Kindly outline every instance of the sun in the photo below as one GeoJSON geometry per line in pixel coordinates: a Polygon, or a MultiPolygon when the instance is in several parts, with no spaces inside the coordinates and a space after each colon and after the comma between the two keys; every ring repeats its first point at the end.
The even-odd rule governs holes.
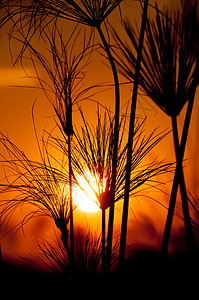
{"type": "Polygon", "coordinates": [[[99,203],[93,190],[95,187],[94,181],[88,172],[87,174],[86,174],[89,181],[90,185],[88,183],[85,179],[79,176],[76,178],[79,183],[79,185],[82,187],[74,187],[73,190],[73,204],[77,206],[77,208],[85,212],[96,212],[100,210],[99,203]],[[92,189],[91,187],[92,185],[92,189]]]}

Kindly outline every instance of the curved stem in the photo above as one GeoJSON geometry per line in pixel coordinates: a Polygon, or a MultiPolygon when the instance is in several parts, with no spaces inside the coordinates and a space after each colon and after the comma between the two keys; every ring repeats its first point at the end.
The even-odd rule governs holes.
{"type": "Polygon", "coordinates": [[[72,170],[71,153],[71,138],[69,134],[68,139],[68,150],[69,168],[69,195],[70,199],[69,203],[70,207],[70,244],[71,260],[72,268],[74,271],[75,267],[75,263],[74,246],[74,230],[73,213],[73,207],[72,190],[72,170]]]}
{"type": "Polygon", "coordinates": [[[59,218],[55,220],[55,223],[57,227],[60,230],[61,234],[61,240],[66,251],[68,256],[69,264],[71,266],[72,266],[71,259],[71,253],[68,241],[69,237],[69,231],[67,227],[67,223],[65,223],[65,220],[61,218],[59,218]]]}
{"type": "Polygon", "coordinates": [[[127,160],[126,164],[125,187],[125,191],[123,209],[122,223],[121,232],[120,244],[119,263],[119,269],[123,269],[122,268],[125,262],[125,252],[126,246],[127,228],[128,217],[129,195],[130,184],[131,168],[132,152],[133,142],[133,138],[135,118],[136,105],[137,101],[138,87],[139,83],[140,71],[142,56],[142,52],[144,37],[145,25],[147,18],[148,2],[150,1],[146,0],[145,1],[144,8],[143,12],[142,21],[140,32],[138,52],[137,53],[137,57],[135,73],[135,77],[133,91],[131,107],[131,113],[129,126],[128,141],[127,160]]]}
{"type": "MultiPolygon", "coordinates": [[[[164,256],[165,255],[168,253],[168,249],[171,231],[176,201],[177,191],[178,190],[179,174],[180,165],[182,164],[183,157],[179,157],[180,156],[176,155],[178,158],[174,177],[173,182],[172,189],[170,197],[170,201],[169,206],[167,217],[165,227],[162,241],[161,252],[164,256]]],[[[172,117],[172,123],[173,137],[175,148],[179,153],[179,149],[178,150],[176,149],[179,148],[179,139],[178,136],[177,125],[176,116],[174,117],[172,117]]]]}
{"type": "Polygon", "coordinates": [[[62,228],[60,229],[62,236],[61,234],[61,239],[64,246],[67,252],[69,260],[70,263],[71,261],[71,253],[70,248],[68,243],[69,233],[67,228],[62,228]]]}
{"type": "Polygon", "coordinates": [[[107,238],[107,253],[106,257],[107,271],[111,270],[110,269],[111,258],[112,244],[113,231],[114,213],[114,204],[115,192],[116,178],[117,160],[118,152],[119,130],[119,123],[120,101],[120,96],[119,81],[116,66],[112,55],[108,44],[102,31],[100,26],[98,26],[97,29],[108,57],[111,67],[113,75],[114,80],[115,92],[115,116],[114,137],[114,147],[113,151],[112,170],[112,184],[111,188],[113,192],[113,194],[112,205],[110,206],[109,215],[108,233],[107,238]]]}
{"type": "Polygon", "coordinates": [[[189,127],[193,108],[194,100],[194,96],[196,95],[193,95],[193,96],[189,101],[187,109],[182,136],[180,148],[179,146],[179,153],[176,153],[176,156],[178,156],[182,158],[180,169],[179,179],[181,196],[182,202],[183,216],[184,214],[185,230],[186,235],[188,250],[193,253],[194,253],[196,249],[194,237],[189,210],[188,202],[188,198],[185,184],[183,170],[182,163],[185,149],[187,140],[189,127]]]}
{"type": "Polygon", "coordinates": [[[167,217],[163,238],[162,243],[161,252],[164,256],[168,253],[168,249],[170,237],[173,218],[176,201],[177,191],[178,187],[178,183],[180,183],[180,188],[182,203],[183,212],[185,225],[185,229],[187,241],[188,248],[191,252],[195,252],[195,244],[192,226],[189,211],[188,202],[188,198],[186,190],[182,165],[186,144],[193,106],[194,100],[194,94],[188,104],[184,125],[183,130],[180,146],[179,144],[179,140],[177,126],[177,122],[176,117],[172,117],[172,121],[173,135],[175,149],[177,164],[175,173],[173,183],[170,199],[169,207],[167,217]]]}
{"type": "Polygon", "coordinates": [[[105,249],[105,209],[102,209],[102,271],[104,274],[105,268],[105,257],[106,259],[105,254],[106,256],[105,249]]]}

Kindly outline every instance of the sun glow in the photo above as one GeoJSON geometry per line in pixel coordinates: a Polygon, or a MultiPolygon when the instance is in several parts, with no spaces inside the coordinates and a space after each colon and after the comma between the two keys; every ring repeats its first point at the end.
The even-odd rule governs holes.
{"type": "Polygon", "coordinates": [[[80,209],[81,210],[87,212],[96,212],[100,210],[99,203],[93,190],[93,189],[96,190],[96,186],[94,181],[90,175],[88,174],[87,173],[87,178],[89,182],[89,184],[85,178],[79,176],[77,179],[78,182],[81,187],[74,187],[73,190],[73,204],[78,206],[76,207],[80,209]]]}

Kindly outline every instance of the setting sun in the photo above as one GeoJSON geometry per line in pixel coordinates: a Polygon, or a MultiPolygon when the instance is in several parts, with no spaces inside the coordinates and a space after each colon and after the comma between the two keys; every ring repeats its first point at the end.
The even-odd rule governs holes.
{"type": "Polygon", "coordinates": [[[79,176],[78,178],[77,176],[77,181],[78,181],[81,187],[74,187],[73,190],[73,204],[78,206],[76,207],[80,209],[81,210],[87,212],[96,212],[100,210],[99,206],[98,202],[99,203],[93,190],[94,188],[95,190],[95,185],[94,181],[90,175],[91,174],[87,174],[87,177],[89,181],[89,183],[83,178],[79,176]],[[89,184],[90,182],[90,186],[89,184]]]}

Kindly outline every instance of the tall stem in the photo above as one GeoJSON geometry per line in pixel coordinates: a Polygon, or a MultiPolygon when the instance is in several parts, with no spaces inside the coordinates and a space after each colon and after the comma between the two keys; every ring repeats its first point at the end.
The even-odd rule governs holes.
{"type": "Polygon", "coordinates": [[[66,250],[68,257],[68,261],[69,259],[70,266],[72,266],[71,259],[71,253],[68,241],[69,237],[69,231],[67,227],[67,223],[65,221],[65,219],[64,219],[60,217],[61,218],[56,219],[55,222],[56,225],[59,230],[60,230],[61,234],[61,238],[63,245],[66,250]]]}
{"type": "MultiPolygon", "coordinates": [[[[180,187],[182,202],[183,213],[184,217],[185,227],[186,236],[188,249],[191,253],[195,253],[196,247],[194,238],[193,229],[191,224],[191,220],[189,211],[188,200],[184,178],[183,169],[181,164],[180,172],[180,176],[179,179],[180,183],[180,187]]],[[[180,151],[183,151],[183,147],[185,150],[187,139],[188,133],[193,107],[195,95],[195,92],[188,104],[186,116],[184,126],[184,128],[181,141],[180,151]]]]}
{"type": "Polygon", "coordinates": [[[102,209],[102,271],[104,274],[105,270],[105,257],[106,259],[105,255],[106,257],[105,246],[105,242],[106,238],[105,237],[105,209],[102,209]]]}
{"type": "Polygon", "coordinates": [[[135,118],[136,105],[137,101],[138,87],[139,83],[140,71],[142,56],[143,41],[144,39],[145,25],[147,18],[148,2],[150,1],[146,0],[145,0],[141,27],[140,31],[139,44],[137,55],[136,67],[135,72],[135,77],[133,91],[131,107],[131,113],[129,127],[128,139],[127,160],[126,164],[125,187],[125,191],[123,209],[122,223],[121,232],[120,243],[119,264],[119,268],[120,270],[123,266],[125,262],[125,252],[126,246],[127,228],[128,217],[129,195],[130,184],[131,168],[132,152],[133,142],[133,138],[135,118]]]}
{"type": "Polygon", "coordinates": [[[68,243],[69,233],[67,228],[63,228],[59,229],[61,230],[61,239],[64,246],[67,252],[69,261],[71,264],[71,253],[70,248],[68,243]]]}
{"type": "Polygon", "coordinates": [[[195,93],[189,101],[186,114],[180,146],[179,144],[179,140],[177,126],[177,122],[176,117],[172,117],[172,121],[173,135],[175,149],[177,164],[174,177],[171,194],[169,206],[165,228],[162,243],[161,251],[164,256],[168,253],[168,249],[170,237],[173,218],[176,201],[177,192],[178,188],[178,184],[180,181],[180,190],[181,194],[183,211],[185,223],[185,228],[188,247],[192,252],[195,247],[194,238],[191,224],[189,212],[187,195],[186,190],[182,165],[185,150],[188,134],[189,127],[190,123],[194,100],[195,93]]]}
{"type": "MultiPolygon", "coordinates": [[[[161,253],[164,255],[166,255],[168,253],[168,249],[171,231],[173,219],[174,212],[175,208],[176,200],[177,193],[179,180],[179,172],[180,166],[182,163],[183,157],[177,156],[178,157],[177,164],[173,181],[172,189],[170,197],[169,209],[168,210],[167,218],[164,231],[161,249],[161,253]]],[[[172,117],[172,123],[173,137],[175,148],[176,150],[177,144],[179,148],[179,140],[178,136],[177,125],[176,116],[174,117],[172,117]]],[[[181,154],[182,156],[182,152],[181,150],[181,154]]]]}
{"type": "Polygon", "coordinates": [[[72,189],[72,170],[71,153],[71,136],[68,136],[68,150],[69,168],[69,181],[70,205],[70,245],[71,259],[72,267],[73,271],[75,267],[75,263],[74,246],[74,230],[73,213],[73,206],[72,189]]]}
{"type": "Polygon", "coordinates": [[[113,151],[112,170],[112,183],[111,188],[113,193],[112,197],[112,205],[110,206],[109,215],[108,233],[107,238],[107,252],[106,256],[107,270],[108,272],[110,269],[111,258],[112,246],[113,229],[114,215],[114,206],[115,192],[116,178],[117,160],[118,152],[119,130],[119,122],[120,102],[120,98],[119,81],[117,72],[114,60],[112,55],[108,44],[102,31],[100,26],[97,27],[97,28],[105,50],[107,54],[111,67],[113,75],[114,80],[115,92],[115,116],[114,137],[114,147],[113,151]]]}

